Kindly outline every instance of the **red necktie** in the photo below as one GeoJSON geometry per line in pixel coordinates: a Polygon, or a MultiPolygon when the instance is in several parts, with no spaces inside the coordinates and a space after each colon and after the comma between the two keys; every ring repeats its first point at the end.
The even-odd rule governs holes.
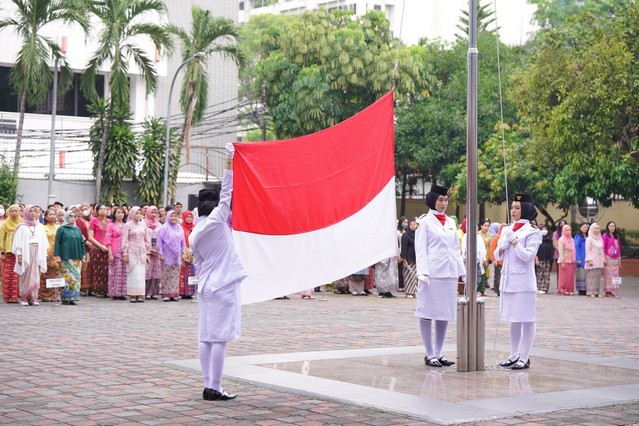
{"type": "Polygon", "coordinates": [[[446,219],[446,214],[434,214],[435,217],[439,220],[443,227],[444,223],[445,225],[446,219]]]}
{"type": "Polygon", "coordinates": [[[518,222],[514,224],[513,228],[513,232],[515,232],[523,226],[525,224],[522,222],[518,222]]]}

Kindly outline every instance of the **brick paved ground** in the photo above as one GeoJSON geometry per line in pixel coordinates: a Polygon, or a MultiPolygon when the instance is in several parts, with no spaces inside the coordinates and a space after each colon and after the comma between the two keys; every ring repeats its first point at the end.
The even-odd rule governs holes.
{"type": "MultiPolygon", "coordinates": [[[[394,413],[341,403],[302,393],[225,379],[223,384],[229,390],[240,395],[237,400],[229,402],[206,402],[201,399],[201,379],[197,374],[177,368],[166,361],[196,358],[197,305],[184,300],[177,303],[148,302],[141,304],[84,297],[78,306],[54,306],[44,303],[37,307],[0,304],[0,424],[54,425],[194,424],[255,425],[407,425],[428,424],[421,420],[394,413]]],[[[245,307],[243,313],[243,338],[229,345],[229,356],[239,355],[421,345],[413,310],[414,301],[402,298],[388,299],[327,294],[327,301],[321,301],[316,293],[316,300],[276,300],[245,307]]],[[[619,358],[639,359],[638,325],[639,279],[625,279],[621,299],[598,299],[544,295],[539,298],[539,322],[535,347],[619,358]]],[[[639,424],[639,403],[521,416],[481,423],[485,425],[616,425],[639,424]]],[[[502,324],[495,338],[497,297],[489,296],[487,303],[487,348],[495,341],[506,345],[508,327],[502,324]]],[[[448,334],[448,343],[454,342],[456,329],[452,326],[448,334]]],[[[419,358],[413,368],[425,368],[419,358]]]]}

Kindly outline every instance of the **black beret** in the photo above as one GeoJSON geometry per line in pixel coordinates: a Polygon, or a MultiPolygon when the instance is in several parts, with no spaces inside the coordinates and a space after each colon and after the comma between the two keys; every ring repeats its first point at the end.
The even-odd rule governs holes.
{"type": "Polygon", "coordinates": [[[430,192],[437,193],[435,194],[447,196],[448,194],[449,189],[447,187],[435,185],[433,184],[430,189],[430,192]]]}
{"type": "Polygon", "coordinates": [[[522,193],[516,193],[514,196],[514,197],[513,201],[524,202],[533,203],[533,200],[531,195],[522,193]]]}

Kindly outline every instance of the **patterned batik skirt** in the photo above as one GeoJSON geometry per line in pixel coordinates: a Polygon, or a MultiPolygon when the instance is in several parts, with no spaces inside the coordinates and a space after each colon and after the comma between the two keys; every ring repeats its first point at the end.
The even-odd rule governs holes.
{"type": "Polygon", "coordinates": [[[63,302],[78,301],[80,297],[81,281],[82,261],[79,259],[68,259],[61,262],[60,272],[65,281],[65,286],[62,292],[61,299],[63,302]]]}
{"type": "Polygon", "coordinates": [[[576,268],[575,275],[576,282],[575,287],[576,291],[578,291],[580,295],[585,295],[586,293],[586,270],[583,268],[576,268]]]}
{"type": "Polygon", "coordinates": [[[536,272],[537,286],[538,291],[548,292],[550,285],[550,276],[552,265],[553,260],[541,260],[536,268],[536,272]]]}
{"type": "Polygon", "coordinates": [[[415,296],[417,292],[418,279],[415,270],[415,264],[403,263],[404,285],[404,291],[406,296],[410,295],[415,296]]]}
{"type": "Polygon", "coordinates": [[[609,293],[616,294],[619,289],[619,284],[614,282],[616,277],[617,279],[620,275],[620,258],[613,258],[606,256],[606,260],[603,273],[604,275],[604,292],[609,293]]]}
{"type": "Polygon", "coordinates": [[[195,270],[193,264],[187,262],[183,262],[180,274],[180,278],[179,291],[180,296],[184,298],[188,298],[192,297],[195,293],[196,289],[196,285],[189,285],[188,281],[190,276],[191,277],[195,275],[195,270]]]}
{"type": "Polygon", "coordinates": [[[51,279],[60,278],[61,276],[60,268],[52,255],[47,255],[47,271],[41,275],[39,297],[43,301],[55,301],[56,297],[56,288],[46,288],[46,280],[51,279]]]}
{"type": "Polygon", "coordinates": [[[161,290],[163,298],[177,298],[179,294],[180,268],[182,266],[173,266],[163,265],[163,269],[161,283],[161,290]]]}
{"type": "Polygon", "coordinates": [[[93,292],[97,295],[106,296],[108,291],[109,271],[109,267],[108,252],[104,252],[95,246],[91,251],[91,275],[93,292]]]}
{"type": "Polygon", "coordinates": [[[123,297],[127,296],[127,280],[126,265],[123,260],[122,255],[114,256],[114,260],[109,263],[109,270],[108,275],[109,279],[108,290],[109,297],[123,297]]]}
{"type": "Polygon", "coordinates": [[[6,252],[3,264],[2,277],[3,301],[9,303],[17,303],[19,298],[19,276],[14,271],[16,259],[15,255],[12,253],[6,252]]]}

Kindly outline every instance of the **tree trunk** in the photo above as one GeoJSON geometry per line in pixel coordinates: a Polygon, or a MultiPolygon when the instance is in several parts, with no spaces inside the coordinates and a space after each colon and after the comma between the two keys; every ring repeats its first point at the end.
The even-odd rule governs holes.
{"type": "Polygon", "coordinates": [[[405,216],[406,202],[406,193],[407,177],[405,172],[403,173],[402,174],[402,182],[401,197],[400,212],[400,216],[405,216]]]}
{"type": "Polygon", "coordinates": [[[97,162],[96,169],[96,183],[95,202],[99,203],[101,198],[102,184],[102,177],[104,166],[104,160],[106,147],[110,130],[113,112],[113,98],[109,102],[109,107],[108,107],[103,130],[102,138],[99,149],[97,162]]]}
{"type": "Polygon", "coordinates": [[[193,116],[195,103],[194,104],[195,91],[194,87],[195,85],[195,81],[191,80],[189,84],[189,100],[187,112],[184,123],[183,130],[183,140],[185,148],[186,162],[188,164],[190,157],[190,130],[192,123],[193,116]]]}
{"type": "Polygon", "coordinates": [[[13,172],[14,176],[17,176],[19,168],[20,157],[21,153],[21,147],[25,115],[26,111],[26,102],[27,92],[24,88],[20,97],[19,117],[18,126],[16,137],[16,144],[14,158],[13,172]]]}

